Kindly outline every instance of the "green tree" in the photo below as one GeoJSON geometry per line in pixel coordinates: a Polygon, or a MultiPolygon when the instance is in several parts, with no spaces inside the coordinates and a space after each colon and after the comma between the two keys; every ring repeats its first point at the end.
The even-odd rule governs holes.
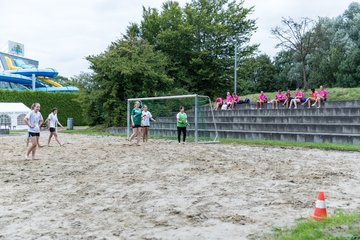
{"type": "Polygon", "coordinates": [[[108,125],[115,125],[124,124],[126,119],[126,99],[132,97],[155,96],[169,89],[173,80],[166,75],[167,58],[162,54],[154,51],[153,47],[146,41],[132,38],[127,40],[123,39],[111,44],[107,51],[99,55],[86,57],[91,64],[90,67],[94,70],[93,83],[89,97],[88,113],[90,116],[92,124],[104,123],[108,125]]]}
{"type": "Polygon", "coordinates": [[[280,41],[275,47],[282,47],[287,50],[290,50],[293,54],[294,59],[298,60],[301,64],[302,75],[303,79],[303,87],[306,88],[308,84],[307,81],[308,74],[307,69],[307,59],[308,55],[312,52],[316,45],[317,41],[314,37],[313,26],[313,21],[308,18],[302,18],[300,22],[297,22],[291,18],[282,18],[282,27],[278,26],[271,30],[272,34],[280,41]]]}
{"type": "Polygon", "coordinates": [[[274,91],[278,89],[279,85],[275,79],[275,72],[276,74],[275,68],[269,56],[265,54],[260,55],[255,57],[247,58],[243,60],[238,74],[240,81],[241,91],[241,95],[249,93],[264,91],[274,91]]]}
{"type": "Polygon", "coordinates": [[[141,24],[142,37],[154,45],[156,49],[166,54],[170,62],[168,74],[175,79],[175,87],[182,87],[191,92],[195,92],[213,96],[221,94],[231,88],[233,80],[233,72],[234,50],[235,44],[238,48],[240,57],[245,57],[251,54],[258,46],[247,45],[252,33],[256,28],[254,20],[247,19],[253,8],[243,8],[243,1],[215,0],[194,0],[182,9],[177,2],[168,1],[164,4],[161,12],[155,9],[144,9],[144,19],[141,24]]]}

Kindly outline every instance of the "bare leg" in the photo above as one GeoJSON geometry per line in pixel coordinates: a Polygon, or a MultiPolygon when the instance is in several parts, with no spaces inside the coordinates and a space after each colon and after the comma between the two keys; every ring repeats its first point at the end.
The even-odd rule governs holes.
{"type": "Polygon", "coordinates": [[[35,155],[37,146],[38,138],[37,136],[33,136],[31,139],[31,143],[32,143],[30,147],[27,150],[26,154],[26,158],[27,160],[30,154],[31,152],[32,154],[32,159],[35,159],[35,155]]]}
{"type": "Polygon", "coordinates": [[[48,140],[48,147],[50,144],[50,142],[53,135],[53,133],[50,133],[48,140]]]}
{"type": "Polygon", "coordinates": [[[297,107],[297,103],[301,101],[298,99],[294,99],[294,106],[295,110],[297,107]]]}
{"type": "Polygon", "coordinates": [[[143,142],[146,142],[147,140],[147,128],[145,127],[144,126],[142,135],[143,137],[143,142]]]}
{"type": "Polygon", "coordinates": [[[60,146],[62,146],[62,145],[59,139],[58,140],[58,136],[57,133],[53,133],[54,136],[56,141],[57,141],[60,146]]]}
{"type": "Polygon", "coordinates": [[[137,128],[136,132],[137,140],[137,145],[141,145],[138,143],[140,142],[141,132],[141,128],[137,128]]]}
{"type": "Polygon", "coordinates": [[[131,144],[132,139],[135,137],[137,128],[133,128],[132,130],[132,134],[129,138],[128,140],[130,143],[131,144]]]}

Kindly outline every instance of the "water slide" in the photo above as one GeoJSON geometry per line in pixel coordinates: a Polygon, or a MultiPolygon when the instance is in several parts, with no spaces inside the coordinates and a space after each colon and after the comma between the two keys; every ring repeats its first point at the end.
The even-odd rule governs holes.
{"type": "Polygon", "coordinates": [[[48,78],[55,77],[59,74],[55,69],[50,68],[40,69],[34,67],[36,66],[26,64],[22,59],[14,59],[15,66],[12,61],[9,57],[5,56],[4,58],[9,70],[6,70],[0,73],[0,81],[10,82],[20,84],[25,86],[31,89],[32,87],[32,77],[33,75],[37,78],[35,82],[35,87],[37,91],[56,92],[74,92],[80,90],[76,87],[68,86],[70,87],[64,87],[60,84],[48,78]]]}
{"type": "Polygon", "coordinates": [[[62,85],[57,82],[54,81],[48,78],[44,77],[39,77],[36,79],[40,80],[40,81],[52,86],[57,87],[62,87],[62,85]]]}
{"type": "MultiPolygon", "coordinates": [[[[24,76],[17,74],[13,74],[5,72],[0,72],[0,81],[8,82],[11,83],[20,84],[27,87],[31,90],[32,83],[32,79],[29,77],[24,76]]],[[[35,81],[35,86],[37,91],[52,92],[76,92],[80,90],[76,87],[70,86],[53,87],[55,86],[50,87],[46,85],[42,82],[38,80],[35,81]]]]}
{"type": "MultiPolygon", "coordinates": [[[[13,74],[6,72],[0,72],[0,81],[11,82],[20,84],[26,86],[32,86],[32,78],[17,74],[13,74]]],[[[39,81],[35,81],[35,86],[36,88],[41,87],[45,87],[47,86],[43,83],[39,81]]]]}

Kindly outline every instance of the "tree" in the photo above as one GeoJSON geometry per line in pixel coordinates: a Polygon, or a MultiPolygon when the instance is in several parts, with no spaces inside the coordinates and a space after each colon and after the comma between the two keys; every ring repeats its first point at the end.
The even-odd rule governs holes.
{"type": "Polygon", "coordinates": [[[295,22],[292,18],[282,18],[281,24],[284,26],[280,27],[278,26],[271,30],[271,33],[280,41],[275,47],[282,47],[287,50],[291,50],[294,54],[293,57],[301,62],[302,69],[303,83],[304,88],[307,88],[307,70],[306,72],[307,64],[307,57],[311,52],[314,48],[316,44],[316,40],[313,36],[313,21],[308,18],[302,18],[299,23],[295,22]]]}
{"type": "Polygon", "coordinates": [[[240,57],[245,57],[253,53],[257,46],[248,45],[252,32],[256,29],[254,20],[247,19],[253,8],[243,8],[243,1],[215,0],[194,0],[182,9],[177,2],[170,1],[163,4],[162,12],[155,9],[144,9],[144,19],[141,24],[141,36],[155,46],[155,49],[167,55],[170,62],[168,73],[175,81],[175,86],[184,88],[188,91],[195,92],[212,96],[223,94],[226,89],[231,89],[233,77],[234,46],[238,47],[240,57]]]}
{"type": "Polygon", "coordinates": [[[155,96],[169,90],[173,80],[166,75],[167,58],[161,53],[154,51],[153,47],[146,41],[133,38],[117,40],[109,46],[108,50],[101,54],[96,56],[90,56],[86,58],[91,63],[90,67],[95,73],[93,77],[93,82],[91,90],[89,93],[89,114],[92,119],[91,124],[105,123],[107,125],[115,125],[124,124],[126,119],[126,99],[132,97],[136,97],[155,96]],[[91,115],[92,111],[96,114],[91,115]]]}
{"type": "Polygon", "coordinates": [[[244,59],[239,70],[239,74],[238,75],[240,80],[239,82],[242,89],[241,90],[242,94],[264,91],[274,91],[281,87],[277,83],[275,79],[275,68],[271,61],[270,57],[265,54],[261,54],[261,55],[254,57],[244,59]]]}

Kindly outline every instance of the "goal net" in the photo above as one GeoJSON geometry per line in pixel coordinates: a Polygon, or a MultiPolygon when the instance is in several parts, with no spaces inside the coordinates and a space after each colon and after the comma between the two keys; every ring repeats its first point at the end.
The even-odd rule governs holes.
{"type": "Polygon", "coordinates": [[[204,143],[217,143],[218,136],[218,132],[215,120],[211,99],[207,96],[195,94],[191,95],[165,96],[159,97],[131,98],[127,100],[127,132],[128,138],[131,134],[131,118],[130,120],[131,111],[136,101],[140,102],[141,107],[146,105],[151,113],[156,122],[151,122],[150,135],[152,136],[175,139],[177,135],[176,116],[179,111],[179,106],[184,106],[188,121],[187,132],[187,142],[204,143]]]}

